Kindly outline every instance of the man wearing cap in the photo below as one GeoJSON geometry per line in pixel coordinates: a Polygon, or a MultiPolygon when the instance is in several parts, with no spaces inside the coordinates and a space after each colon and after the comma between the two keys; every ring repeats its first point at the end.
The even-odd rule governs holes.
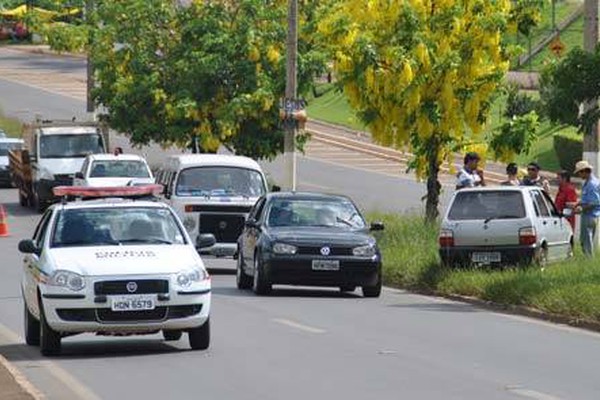
{"type": "Polygon", "coordinates": [[[457,175],[457,180],[456,189],[468,188],[468,187],[485,186],[485,182],[483,172],[481,169],[478,169],[478,165],[480,158],[478,154],[474,152],[470,152],[465,155],[464,160],[464,165],[461,169],[457,175]]]}
{"type": "Polygon", "coordinates": [[[581,224],[580,238],[583,251],[585,255],[593,255],[594,249],[598,217],[600,217],[600,181],[592,174],[593,168],[587,161],[579,161],[576,165],[574,173],[584,181],[582,189],[581,199],[576,205],[577,209],[581,214],[581,224]]]}
{"type": "Polygon", "coordinates": [[[530,162],[527,167],[527,176],[522,179],[521,184],[523,186],[537,186],[541,188],[545,191],[549,193],[549,181],[541,177],[539,173],[540,169],[540,165],[536,162],[530,162]]]}

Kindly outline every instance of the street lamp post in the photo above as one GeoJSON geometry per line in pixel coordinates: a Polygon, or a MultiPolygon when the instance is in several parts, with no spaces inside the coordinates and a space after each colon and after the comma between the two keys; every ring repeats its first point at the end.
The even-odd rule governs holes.
{"type": "MultiPolygon", "coordinates": [[[[594,52],[598,41],[598,14],[599,0],[585,0],[584,5],[584,49],[588,52],[594,52]]],[[[599,142],[598,138],[599,134],[599,126],[597,120],[589,132],[585,132],[583,144],[583,159],[587,161],[598,171],[599,165],[599,142]]],[[[596,99],[583,107],[589,107],[597,103],[598,99],[596,99]]]]}
{"type": "MultiPolygon", "coordinates": [[[[94,73],[94,69],[90,55],[91,51],[90,47],[92,40],[91,35],[88,38],[88,43],[86,63],[86,73],[87,77],[86,84],[86,111],[89,113],[94,113],[95,107],[92,95],[92,90],[95,84],[94,73]]],[[[90,22],[90,17],[92,12],[93,6],[93,0],[85,0],[85,19],[87,24],[91,23],[90,22]]],[[[90,33],[88,35],[92,34],[90,29],[90,33]]]]}
{"type": "MultiPolygon", "coordinates": [[[[286,74],[286,83],[285,96],[286,100],[296,101],[297,93],[297,76],[298,26],[298,0],[288,0],[288,19],[286,74]]],[[[296,190],[296,121],[290,119],[285,121],[284,152],[284,187],[289,190],[296,190]]]]}

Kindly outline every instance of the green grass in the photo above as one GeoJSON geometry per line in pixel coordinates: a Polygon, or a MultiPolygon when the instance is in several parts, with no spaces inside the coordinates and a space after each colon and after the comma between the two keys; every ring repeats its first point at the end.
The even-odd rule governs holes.
{"type": "Polygon", "coordinates": [[[475,297],[505,305],[522,305],[571,318],[600,321],[600,263],[596,260],[585,258],[579,254],[569,261],[551,265],[543,271],[537,267],[501,270],[451,270],[440,267],[437,251],[437,227],[432,227],[423,223],[422,217],[416,216],[380,214],[371,214],[370,219],[384,221],[386,228],[379,239],[384,262],[383,271],[384,283],[387,285],[421,291],[445,294],[455,294],[475,297]]]}
{"type": "Polygon", "coordinates": [[[320,85],[317,89],[320,95],[319,97],[313,97],[308,99],[307,111],[310,118],[318,120],[348,127],[353,129],[363,131],[367,129],[352,110],[345,95],[329,83],[324,85],[320,85]]]}
{"type": "Polygon", "coordinates": [[[18,119],[5,116],[1,109],[0,112],[0,129],[2,129],[6,132],[9,137],[21,137],[22,128],[22,124],[18,119]]]}

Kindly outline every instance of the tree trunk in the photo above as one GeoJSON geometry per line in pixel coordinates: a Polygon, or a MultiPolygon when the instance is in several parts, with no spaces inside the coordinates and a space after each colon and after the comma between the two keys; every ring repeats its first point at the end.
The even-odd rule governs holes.
{"type": "Polygon", "coordinates": [[[427,184],[426,207],[426,221],[429,223],[435,223],[439,215],[438,206],[439,208],[439,201],[441,190],[441,185],[438,179],[439,175],[440,167],[438,159],[439,155],[440,147],[439,143],[435,135],[430,142],[427,154],[428,167],[427,174],[427,184]]]}

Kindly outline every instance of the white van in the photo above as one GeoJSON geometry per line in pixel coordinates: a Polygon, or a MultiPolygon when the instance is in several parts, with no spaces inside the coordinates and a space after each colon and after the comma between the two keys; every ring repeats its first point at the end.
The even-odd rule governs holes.
{"type": "Polygon", "coordinates": [[[188,154],[170,156],[156,175],[157,183],[164,185],[164,199],[176,212],[183,222],[189,234],[195,242],[198,249],[203,247],[202,242],[209,235],[214,235],[217,243],[205,251],[216,256],[235,256],[237,239],[243,230],[246,218],[251,208],[259,198],[267,192],[267,181],[262,170],[257,162],[247,157],[216,154],[188,154]]]}

